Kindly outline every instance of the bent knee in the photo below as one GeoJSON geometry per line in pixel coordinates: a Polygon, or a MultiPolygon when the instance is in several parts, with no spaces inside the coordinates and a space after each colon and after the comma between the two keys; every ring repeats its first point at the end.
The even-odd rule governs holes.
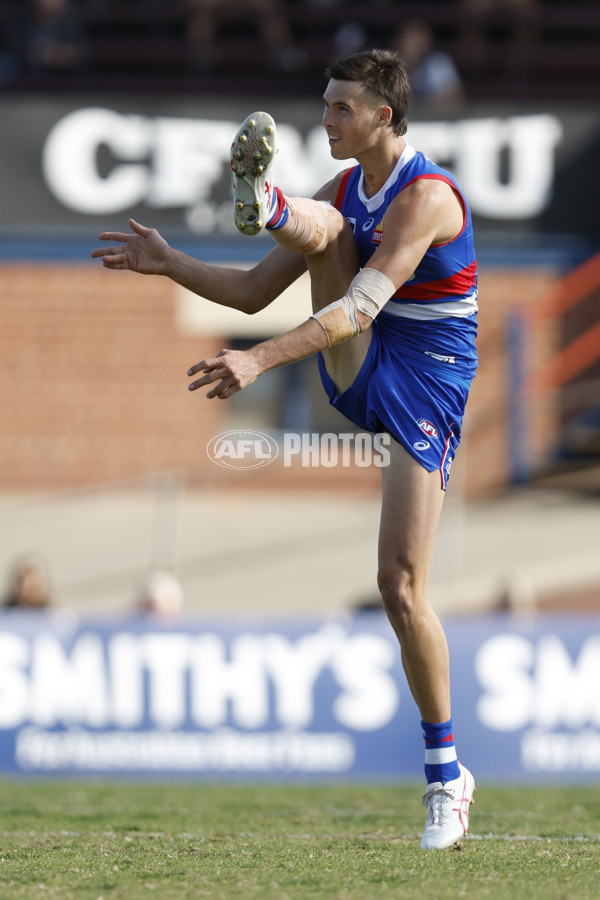
{"type": "Polygon", "coordinates": [[[418,583],[414,573],[408,569],[395,568],[380,568],[378,575],[378,585],[384,607],[389,618],[396,628],[402,631],[409,628],[414,618],[424,601],[424,594],[420,591],[418,583]]]}

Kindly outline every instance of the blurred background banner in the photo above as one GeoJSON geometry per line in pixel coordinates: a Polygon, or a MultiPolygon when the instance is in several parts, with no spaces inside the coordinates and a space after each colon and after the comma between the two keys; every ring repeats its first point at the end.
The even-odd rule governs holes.
{"type": "MultiPolygon", "coordinates": [[[[395,642],[384,614],[376,611],[355,616],[282,622],[276,619],[236,625],[216,620],[187,620],[162,628],[143,619],[97,621],[58,616],[5,614],[0,621],[0,768],[7,772],[35,773],[168,774],[239,777],[271,776],[418,777],[423,762],[419,723],[403,674],[395,642]]],[[[451,654],[457,740],[479,778],[600,780],[600,631],[597,620],[490,618],[456,618],[446,623],[451,654]]]]}
{"type": "MultiPolygon", "coordinates": [[[[79,96],[62,95],[49,97],[0,98],[0,110],[5,134],[0,151],[0,187],[3,199],[0,215],[0,238],[27,228],[41,236],[69,238],[83,228],[92,232],[123,227],[130,215],[156,227],[209,238],[235,237],[230,208],[229,144],[238,124],[252,109],[248,101],[130,97],[99,95],[83,101],[79,96]]],[[[599,190],[600,112],[588,106],[545,103],[541,104],[467,104],[448,118],[417,111],[410,119],[408,140],[435,162],[448,168],[457,178],[470,202],[478,237],[539,233],[597,235],[599,228],[596,207],[587,200],[599,190]]],[[[318,101],[262,99],[278,123],[280,153],[276,173],[277,183],[290,195],[309,196],[334,173],[352,163],[331,160],[318,101]]],[[[261,238],[252,246],[265,249],[261,238]]]]}

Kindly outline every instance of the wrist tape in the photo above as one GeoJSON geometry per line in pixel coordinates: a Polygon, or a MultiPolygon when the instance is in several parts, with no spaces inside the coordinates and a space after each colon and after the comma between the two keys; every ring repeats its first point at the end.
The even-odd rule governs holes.
{"type": "Polygon", "coordinates": [[[362,312],[373,320],[394,293],[396,289],[394,283],[385,275],[374,268],[363,268],[353,279],[346,294],[340,299],[313,314],[311,317],[317,320],[327,335],[329,347],[360,334],[358,311],[362,312]]]}

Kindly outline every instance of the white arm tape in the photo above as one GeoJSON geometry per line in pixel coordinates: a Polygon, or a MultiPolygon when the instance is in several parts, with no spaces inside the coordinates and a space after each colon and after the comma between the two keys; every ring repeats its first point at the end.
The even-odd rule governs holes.
{"type": "Polygon", "coordinates": [[[353,279],[345,296],[312,315],[323,328],[328,338],[330,346],[357,335],[360,333],[358,318],[359,311],[374,319],[396,290],[394,283],[384,274],[372,268],[363,268],[353,279]]]}

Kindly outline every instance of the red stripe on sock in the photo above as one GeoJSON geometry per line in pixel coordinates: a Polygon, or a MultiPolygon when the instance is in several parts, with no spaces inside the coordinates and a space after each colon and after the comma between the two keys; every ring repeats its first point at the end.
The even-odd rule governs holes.
{"type": "Polygon", "coordinates": [[[275,211],[268,217],[267,228],[271,225],[275,225],[278,221],[286,205],[286,200],[280,188],[275,185],[274,190],[277,202],[275,211]]]}
{"type": "Polygon", "coordinates": [[[433,743],[444,742],[453,742],[454,738],[452,732],[450,735],[444,738],[440,738],[435,740],[427,740],[425,741],[426,745],[427,746],[433,743]]]}

